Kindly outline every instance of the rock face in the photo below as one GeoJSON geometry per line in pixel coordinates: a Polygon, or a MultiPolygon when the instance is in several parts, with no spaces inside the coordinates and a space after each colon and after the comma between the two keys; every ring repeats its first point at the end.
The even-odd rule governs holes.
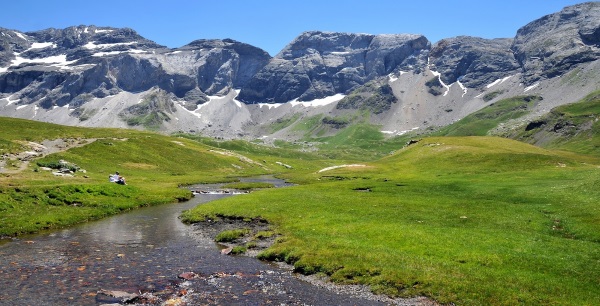
{"type": "Polygon", "coordinates": [[[568,7],[557,13],[545,16],[530,23],[519,29],[515,38],[512,48],[516,58],[523,70],[526,83],[530,84],[544,78],[550,78],[561,75],[575,65],[596,60],[600,57],[600,2],[590,2],[568,7]]]}
{"type": "Polygon", "coordinates": [[[246,103],[272,102],[279,103],[292,100],[307,101],[347,92],[377,77],[384,76],[398,69],[422,69],[425,65],[430,43],[424,36],[404,34],[396,35],[377,35],[322,32],[304,32],[279,53],[242,88],[238,99],[246,103]]]}
{"type": "Polygon", "coordinates": [[[328,124],[338,129],[350,123],[348,119],[369,112],[372,122],[393,133],[449,124],[499,99],[522,95],[531,90],[544,98],[539,107],[540,113],[554,106],[571,102],[600,87],[600,2],[590,2],[567,7],[561,11],[536,20],[519,29],[514,38],[487,39],[465,36],[443,39],[433,45],[423,35],[407,34],[379,35],[311,31],[301,34],[273,58],[262,49],[229,39],[217,40],[199,39],[179,48],[169,49],[142,37],[133,30],[105,27],[81,26],[24,33],[19,31],[0,28],[0,115],[46,121],[71,125],[143,128],[167,131],[201,132],[215,137],[288,137],[282,126],[292,126],[295,120],[304,116],[326,116],[328,124]]]}
{"type": "Polygon", "coordinates": [[[206,95],[225,94],[232,88],[242,86],[261,68],[269,61],[270,57],[264,50],[231,40],[198,40],[178,49],[170,50],[140,36],[132,29],[99,28],[92,26],[78,26],[62,30],[52,29],[27,33],[3,29],[0,35],[0,92],[8,94],[22,106],[36,102],[44,109],[67,105],[77,108],[93,98],[102,98],[122,92],[141,92],[157,87],[181,99],[191,108],[208,100],[206,95]]]}
{"type": "Polygon", "coordinates": [[[477,88],[490,83],[498,79],[517,72],[520,67],[510,49],[513,39],[486,39],[474,37],[462,36],[453,38],[443,39],[436,43],[431,50],[430,55],[430,63],[434,65],[431,68],[441,73],[441,78],[444,83],[449,84],[459,81],[466,86],[470,88],[477,88]]]}

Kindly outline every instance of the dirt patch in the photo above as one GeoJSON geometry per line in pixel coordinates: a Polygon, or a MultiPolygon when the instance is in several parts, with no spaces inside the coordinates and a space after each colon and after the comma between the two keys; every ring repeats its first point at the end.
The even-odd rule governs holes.
{"type": "Polygon", "coordinates": [[[96,139],[79,139],[69,138],[65,139],[45,140],[40,143],[24,141],[16,141],[24,148],[23,152],[6,154],[0,156],[0,173],[17,173],[25,170],[31,160],[45,156],[50,154],[68,150],[75,147],[80,147],[96,141],[96,139]]]}

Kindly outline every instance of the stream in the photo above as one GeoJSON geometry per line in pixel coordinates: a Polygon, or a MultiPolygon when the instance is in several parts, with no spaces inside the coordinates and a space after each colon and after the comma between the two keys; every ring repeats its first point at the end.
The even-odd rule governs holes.
{"type": "MultiPolygon", "coordinates": [[[[130,304],[166,305],[383,305],[388,303],[366,298],[360,294],[342,293],[313,285],[295,276],[289,269],[244,256],[234,256],[222,255],[217,245],[211,240],[194,235],[194,227],[182,223],[178,218],[181,212],[207,202],[226,197],[232,194],[199,194],[190,201],[139,209],[104,219],[46,233],[22,237],[0,244],[0,305],[98,305],[125,304],[126,300],[113,293],[120,292],[136,294],[137,298],[126,302],[130,304]]],[[[245,180],[272,183],[279,187],[287,185],[282,181],[267,176],[245,180]]],[[[218,186],[202,185],[205,190],[217,190],[218,186]]]]}

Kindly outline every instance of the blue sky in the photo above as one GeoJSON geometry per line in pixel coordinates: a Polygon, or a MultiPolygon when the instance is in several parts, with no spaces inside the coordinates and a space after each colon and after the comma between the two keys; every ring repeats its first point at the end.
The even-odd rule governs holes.
{"type": "Polygon", "coordinates": [[[0,21],[0,27],[26,32],[50,28],[63,28],[76,25],[89,25],[133,28],[141,35],[160,44],[173,48],[182,46],[196,39],[229,38],[257,46],[273,55],[277,53],[302,32],[312,30],[382,34],[423,34],[433,43],[441,39],[462,35],[476,36],[485,38],[514,37],[518,29],[528,23],[545,15],[560,11],[564,7],[586,1],[548,0],[510,0],[496,1],[474,0],[455,1],[349,0],[200,0],[194,1],[172,0],[155,1],[151,0],[104,0],[100,1],[72,0],[59,1],[37,0],[5,1],[2,5],[3,12],[0,21]]]}

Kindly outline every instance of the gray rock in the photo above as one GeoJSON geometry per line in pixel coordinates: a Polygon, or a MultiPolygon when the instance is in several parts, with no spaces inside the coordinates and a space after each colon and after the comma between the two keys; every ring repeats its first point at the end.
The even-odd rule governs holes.
{"type": "Polygon", "coordinates": [[[450,84],[459,81],[469,88],[477,88],[490,83],[505,76],[518,72],[520,67],[510,49],[513,39],[487,39],[465,36],[460,36],[452,38],[443,39],[436,43],[431,50],[430,57],[431,69],[441,73],[441,79],[446,84],[450,84]]]}
{"type": "Polygon", "coordinates": [[[272,58],[264,50],[232,40],[198,40],[178,49],[170,50],[140,36],[134,30],[89,26],[79,26],[62,29],[50,29],[26,33],[4,29],[0,30],[0,93],[8,94],[21,105],[35,103],[45,109],[69,104],[70,108],[78,108],[94,98],[103,98],[121,91],[132,92],[141,92],[157,87],[183,100],[182,104],[189,110],[195,109],[197,105],[208,100],[207,95],[224,95],[233,88],[240,88],[272,58]],[[17,56],[23,59],[21,65],[14,61],[17,56]],[[63,59],[62,63],[52,62],[63,59]],[[51,59],[47,63],[43,59],[51,59]]]}
{"type": "Polygon", "coordinates": [[[378,35],[313,31],[303,33],[287,46],[253,77],[247,85],[242,88],[238,99],[248,104],[263,102],[286,102],[296,98],[300,101],[307,101],[340,93],[347,93],[353,89],[377,77],[388,74],[397,69],[418,69],[425,66],[427,52],[431,45],[424,36],[407,34],[389,35],[378,35]]]}
{"type": "Polygon", "coordinates": [[[21,32],[7,29],[3,28],[0,28],[0,67],[5,67],[9,65],[16,57],[14,53],[19,53],[24,51],[29,48],[30,44],[25,35],[21,32]]]}
{"type": "Polygon", "coordinates": [[[271,57],[266,51],[253,46],[230,39],[218,40],[197,40],[176,50],[210,50],[205,56],[205,63],[197,73],[199,86],[205,93],[212,94],[221,91],[227,86],[237,88],[245,85],[252,77],[257,72],[268,63],[271,57]]]}
{"type": "Polygon", "coordinates": [[[425,36],[409,34],[379,35],[312,31],[303,33],[272,58],[261,49],[229,39],[217,40],[197,40],[179,48],[169,49],[144,38],[132,30],[106,27],[80,26],[23,33],[18,31],[0,28],[0,115],[39,120],[72,125],[123,127],[134,125],[165,131],[197,131],[209,136],[229,138],[265,136],[294,137],[294,130],[283,128],[274,133],[269,126],[275,121],[296,114],[303,116],[325,115],[328,119],[323,122],[341,129],[345,121],[338,120],[359,110],[371,112],[373,122],[391,133],[447,124],[455,121],[484,106],[481,102],[514,96],[530,90],[545,99],[538,112],[544,112],[556,105],[572,102],[586,92],[597,89],[600,51],[600,2],[590,2],[568,7],[560,12],[543,17],[520,28],[515,38],[487,39],[465,36],[443,39],[432,46],[425,36]],[[267,107],[249,104],[286,102],[291,100],[308,101],[341,93],[347,97],[334,105],[267,107]],[[553,78],[572,72],[562,83],[553,78]],[[237,103],[235,89],[241,90],[237,98],[249,105],[237,103]],[[459,80],[467,89],[452,85],[459,80]],[[139,103],[156,92],[156,98],[139,103]]]}
{"type": "Polygon", "coordinates": [[[515,38],[512,48],[516,58],[522,67],[526,83],[531,84],[543,78],[549,78],[561,75],[578,64],[600,59],[600,2],[589,2],[567,7],[559,12],[545,16],[530,23],[519,29],[515,38]]]}

